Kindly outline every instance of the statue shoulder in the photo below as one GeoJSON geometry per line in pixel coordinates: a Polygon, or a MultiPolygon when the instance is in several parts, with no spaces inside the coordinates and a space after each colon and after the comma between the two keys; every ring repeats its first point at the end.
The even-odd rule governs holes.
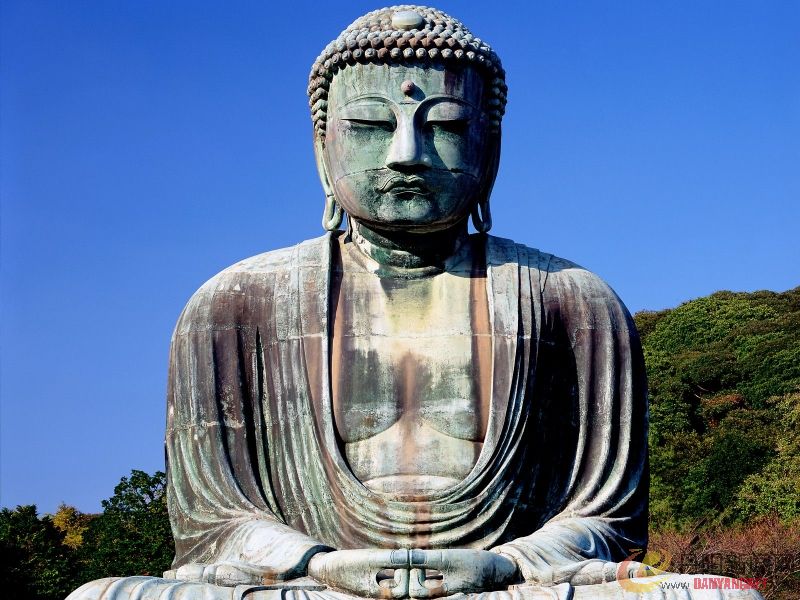
{"type": "Polygon", "coordinates": [[[570,323],[573,329],[601,330],[607,329],[630,335],[636,335],[636,327],[631,315],[624,303],[608,283],[595,273],[567,259],[552,255],[547,262],[545,282],[541,289],[544,303],[563,320],[570,323]]]}
{"type": "Polygon", "coordinates": [[[566,296],[571,298],[580,297],[585,300],[590,300],[594,302],[603,300],[617,304],[621,304],[620,299],[608,283],[597,274],[574,262],[549,253],[543,261],[544,269],[546,276],[544,280],[543,293],[556,292],[562,297],[566,296]]]}
{"type": "Polygon", "coordinates": [[[217,321],[220,315],[230,316],[234,311],[234,307],[253,298],[271,298],[276,288],[288,289],[293,276],[300,269],[329,269],[330,233],[320,237],[305,241],[293,246],[269,251],[241,260],[226,268],[209,279],[192,295],[180,316],[176,330],[204,321],[217,321]]]}
{"type": "Polygon", "coordinates": [[[627,313],[627,309],[609,284],[595,273],[574,262],[551,253],[506,239],[490,236],[488,244],[490,254],[504,256],[515,255],[521,266],[525,266],[529,269],[533,281],[537,281],[543,300],[550,305],[567,305],[574,306],[578,304],[590,305],[597,308],[603,305],[607,307],[612,305],[627,313]]]}

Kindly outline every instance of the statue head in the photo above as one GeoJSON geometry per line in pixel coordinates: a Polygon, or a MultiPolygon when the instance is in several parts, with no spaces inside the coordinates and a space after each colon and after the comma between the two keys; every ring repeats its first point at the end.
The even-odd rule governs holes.
{"type": "Polygon", "coordinates": [[[375,10],[356,20],[325,48],[311,70],[309,88],[317,163],[326,198],[323,226],[331,231],[341,224],[343,209],[353,220],[379,230],[421,233],[449,228],[465,221],[471,213],[477,231],[487,231],[491,225],[488,201],[499,163],[501,121],[505,107],[507,89],[500,60],[486,43],[472,35],[460,22],[434,8],[406,5],[375,10]]]}

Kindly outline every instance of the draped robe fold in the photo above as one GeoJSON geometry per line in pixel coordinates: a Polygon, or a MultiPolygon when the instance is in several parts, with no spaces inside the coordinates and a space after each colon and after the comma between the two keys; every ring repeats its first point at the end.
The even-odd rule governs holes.
{"type": "Polygon", "coordinates": [[[560,570],[589,559],[617,561],[646,546],[648,485],[646,380],[639,341],[630,315],[613,291],[595,275],[563,259],[499,238],[486,236],[487,288],[493,355],[490,414],[483,448],[471,473],[458,485],[415,501],[396,501],[367,489],[353,476],[341,451],[332,414],[330,379],[330,333],[329,296],[332,234],[242,261],[212,278],[189,301],[175,330],[171,347],[167,423],[168,500],[176,547],[174,566],[235,560],[263,565],[279,580],[302,575],[309,557],[319,550],[371,547],[475,548],[496,550],[515,558],[526,580],[557,584],[560,570]]]}

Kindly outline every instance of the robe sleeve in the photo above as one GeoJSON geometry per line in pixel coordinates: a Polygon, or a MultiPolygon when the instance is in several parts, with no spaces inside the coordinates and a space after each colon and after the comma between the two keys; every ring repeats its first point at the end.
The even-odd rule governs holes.
{"type": "Polygon", "coordinates": [[[541,393],[554,395],[553,403],[570,403],[577,429],[572,459],[561,466],[570,472],[562,486],[549,492],[548,501],[554,508],[544,525],[531,534],[497,546],[493,550],[515,559],[525,580],[552,584],[567,581],[587,560],[620,561],[645,548],[647,543],[647,507],[648,497],[646,376],[640,341],[630,314],[610,287],[593,274],[567,261],[550,257],[541,279],[543,337],[561,347],[558,383],[542,389],[541,393]]]}
{"type": "Polygon", "coordinates": [[[258,321],[268,316],[270,292],[266,281],[250,274],[227,275],[223,272],[205,285],[193,296],[184,310],[175,329],[170,350],[166,444],[169,512],[176,548],[173,569],[188,563],[209,564],[228,561],[240,561],[264,567],[266,575],[278,580],[304,575],[308,560],[317,552],[331,549],[310,537],[287,526],[282,518],[269,480],[259,379],[262,371],[258,321]]]}

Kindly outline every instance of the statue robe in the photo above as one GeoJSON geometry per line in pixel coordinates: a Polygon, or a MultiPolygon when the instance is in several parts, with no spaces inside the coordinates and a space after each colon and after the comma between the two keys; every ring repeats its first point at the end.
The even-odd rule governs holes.
{"type": "Polygon", "coordinates": [[[488,433],[474,469],[460,484],[415,502],[395,501],[367,489],[354,477],[340,451],[331,406],[329,292],[333,233],[291,248],[265,253],[233,265],[207,282],[189,301],[176,327],[171,348],[166,442],[169,506],[176,546],[175,568],[185,564],[241,561],[266,566],[277,581],[303,575],[309,556],[320,550],[371,547],[475,548],[495,550],[514,557],[526,579],[550,585],[568,580],[576,565],[591,558],[617,562],[646,546],[648,489],[646,381],[640,343],[631,317],[614,292],[595,275],[563,259],[497,237],[485,236],[493,369],[488,433]]]}

